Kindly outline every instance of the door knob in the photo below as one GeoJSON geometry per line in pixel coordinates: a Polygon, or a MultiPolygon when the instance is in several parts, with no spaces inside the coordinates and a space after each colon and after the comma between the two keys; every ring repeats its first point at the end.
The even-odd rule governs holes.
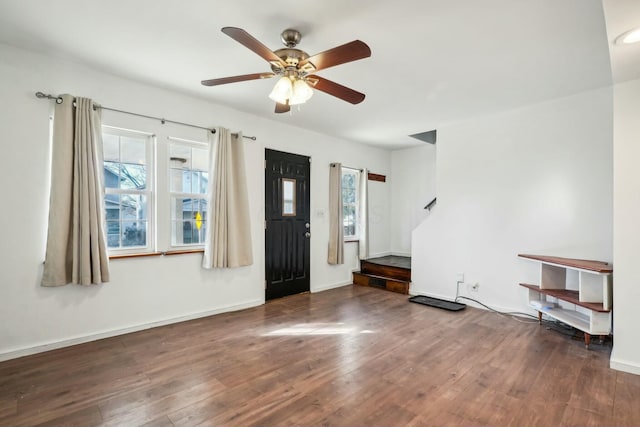
{"type": "Polygon", "coordinates": [[[305,237],[309,238],[311,235],[311,233],[310,232],[306,232],[305,235],[305,237]]]}

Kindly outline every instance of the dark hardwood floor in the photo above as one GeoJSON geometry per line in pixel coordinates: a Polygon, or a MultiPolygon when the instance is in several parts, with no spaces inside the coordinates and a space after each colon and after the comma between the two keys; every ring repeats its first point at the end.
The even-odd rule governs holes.
{"type": "Polygon", "coordinates": [[[454,313],[407,302],[407,296],[370,288],[350,286],[314,294],[304,294],[273,301],[259,307],[158,328],[0,363],[0,426],[47,425],[252,426],[425,426],[438,425],[589,426],[640,426],[640,377],[608,369],[610,346],[594,344],[586,351],[582,342],[534,323],[522,323],[474,308],[454,313]]]}

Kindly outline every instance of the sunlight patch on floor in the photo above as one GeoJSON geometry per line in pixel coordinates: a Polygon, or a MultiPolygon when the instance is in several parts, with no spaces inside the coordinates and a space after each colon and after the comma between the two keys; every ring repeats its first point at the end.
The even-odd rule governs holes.
{"type": "Polygon", "coordinates": [[[343,323],[302,323],[277,329],[261,335],[264,336],[290,336],[313,335],[334,335],[357,334],[370,334],[375,332],[371,330],[359,330],[359,328],[355,326],[350,326],[343,323]]]}

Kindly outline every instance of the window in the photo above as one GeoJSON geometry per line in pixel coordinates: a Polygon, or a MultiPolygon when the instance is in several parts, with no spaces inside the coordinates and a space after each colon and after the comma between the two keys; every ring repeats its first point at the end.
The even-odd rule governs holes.
{"type": "MultiPolygon", "coordinates": [[[[103,165],[105,196],[105,228],[107,236],[107,246],[111,255],[123,255],[145,253],[174,249],[198,249],[204,247],[207,225],[206,217],[208,208],[207,195],[209,183],[209,144],[201,141],[172,137],[165,134],[158,138],[155,134],[113,127],[104,125],[103,130],[103,165]]],[[[184,135],[198,139],[202,133],[198,131],[184,135]]],[[[161,135],[164,129],[157,129],[161,135]]]]}
{"type": "Polygon", "coordinates": [[[283,203],[282,210],[282,216],[296,216],[296,180],[294,179],[282,178],[282,199],[283,203]]]}
{"type": "Polygon", "coordinates": [[[342,190],[343,212],[343,218],[344,236],[345,240],[357,240],[358,238],[358,192],[360,171],[359,170],[342,167],[342,190]]]}
{"type": "Polygon", "coordinates": [[[107,244],[109,250],[125,250],[132,252],[147,250],[152,246],[150,229],[152,221],[151,214],[152,198],[153,192],[151,175],[152,143],[152,135],[107,127],[103,127],[103,165],[105,193],[105,213],[107,244]]]}
{"type": "Polygon", "coordinates": [[[198,245],[203,245],[207,228],[206,220],[207,208],[207,195],[209,179],[208,172],[209,152],[207,144],[174,138],[170,138],[169,153],[170,204],[171,240],[171,246],[198,245]]]}

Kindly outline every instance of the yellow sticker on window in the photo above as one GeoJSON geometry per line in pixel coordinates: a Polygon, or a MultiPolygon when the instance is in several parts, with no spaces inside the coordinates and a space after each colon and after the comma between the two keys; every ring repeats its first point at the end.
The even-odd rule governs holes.
{"type": "Polygon", "coordinates": [[[200,213],[201,212],[197,212],[195,218],[195,224],[198,230],[200,230],[202,225],[202,217],[200,213]]]}

